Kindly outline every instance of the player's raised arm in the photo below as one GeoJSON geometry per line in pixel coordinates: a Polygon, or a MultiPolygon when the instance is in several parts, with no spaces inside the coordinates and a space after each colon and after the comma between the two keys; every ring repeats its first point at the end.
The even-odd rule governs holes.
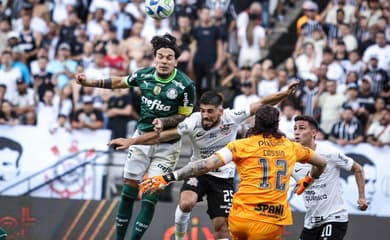
{"type": "Polygon", "coordinates": [[[152,145],[157,144],[161,142],[167,142],[176,139],[180,136],[177,130],[177,128],[174,128],[160,132],[154,131],[145,133],[145,134],[138,136],[134,138],[117,138],[110,141],[107,145],[112,147],[116,150],[123,150],[128,148],[129,146],[134,145],[152,145]]]}
{"type": "Polygon", "coordinates": [[[126,83],[128,76],[124,76],[120,77],[112,76],[108,78],[95,80],[88,79],[85,73],[79,73],[75,75],[76,83],[77,83],[83,86],[94,87],[99,88],[114,89],[123,88],[127,88],[129,87],[126,83]]]}
{"type": "Polygon", "coordinates": [[[288,96],[293,94],[296,90],[296,89],[299,84],[299,82],[297,81],[292,83],[291,83],[286,90],[280,91],[276,93],[272,94],[269,95],[258,101],[254,103],[250,104],[250,114],[253,115],[256,111],[259,108],[264,105],[273,105],[277,104],[282,100],[288,96]]]}

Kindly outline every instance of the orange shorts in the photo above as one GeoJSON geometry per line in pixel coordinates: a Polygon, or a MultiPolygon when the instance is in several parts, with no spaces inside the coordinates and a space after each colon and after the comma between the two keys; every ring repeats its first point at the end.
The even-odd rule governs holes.
{"type": "Polygon", "coordinates": [[[229,215],[228,220],[229,226],[229,230],[231,234],[232,240],[280,240],[282,235],[284,225],[279,225],[263,222],[253,221],[229,215]]]}

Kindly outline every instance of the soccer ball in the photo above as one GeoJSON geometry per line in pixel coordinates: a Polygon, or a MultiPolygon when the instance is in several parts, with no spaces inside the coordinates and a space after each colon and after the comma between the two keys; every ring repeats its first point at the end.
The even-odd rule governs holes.
{"type": "Polygon", "coordinates": [[[145,11],[147,15],[155,19],[162,19],[166,18],[170,16],[174,10],[174,0],[146,0],[145,3],[145,11]]]}

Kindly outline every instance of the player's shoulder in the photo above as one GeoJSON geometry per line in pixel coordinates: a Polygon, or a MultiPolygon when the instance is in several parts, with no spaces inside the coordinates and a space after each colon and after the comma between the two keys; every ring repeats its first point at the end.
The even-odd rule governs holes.
{"type": "Polygon", "coordinates": [[[137,70],[131,74],[132,79],[133,78],[138,78],[136,79],[143,78],[141,79],[145,78],[149,78],[153,77],[154,71],[155,71],[155,67],[145,67],[147,68],[142,68],[137,70]]]}
{"type": "Polygon", "coordinates": [[[190,85],[194,85],[194,83],[192,79],[190,79],[190,77],[185,73],[178,69],[176,69],[176,76],[175,78],[186,86],[190,85]]]}

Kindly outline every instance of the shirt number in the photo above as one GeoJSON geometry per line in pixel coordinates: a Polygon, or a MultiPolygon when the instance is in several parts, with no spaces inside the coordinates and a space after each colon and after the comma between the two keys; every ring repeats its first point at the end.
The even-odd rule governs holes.
{"type": "MultiPolygon", "coordinates": [[[[276,165],[278,169],[276,172],[276,181],[275,188],[276,190],[285,191],[286,189],[286,183],[282,183],[282,177],[288,176],[287,175],[287,173],[288,165],[286,160],[278,159],[280,160],[276,160],[276,165]]],[[[269,177],[269,164],[267,159],[265,158],[259,158],[259,163],[262,167],[262,179],[260,185],[259,183],[259,188],[265,189],[270,188],[269,177]]]]}

